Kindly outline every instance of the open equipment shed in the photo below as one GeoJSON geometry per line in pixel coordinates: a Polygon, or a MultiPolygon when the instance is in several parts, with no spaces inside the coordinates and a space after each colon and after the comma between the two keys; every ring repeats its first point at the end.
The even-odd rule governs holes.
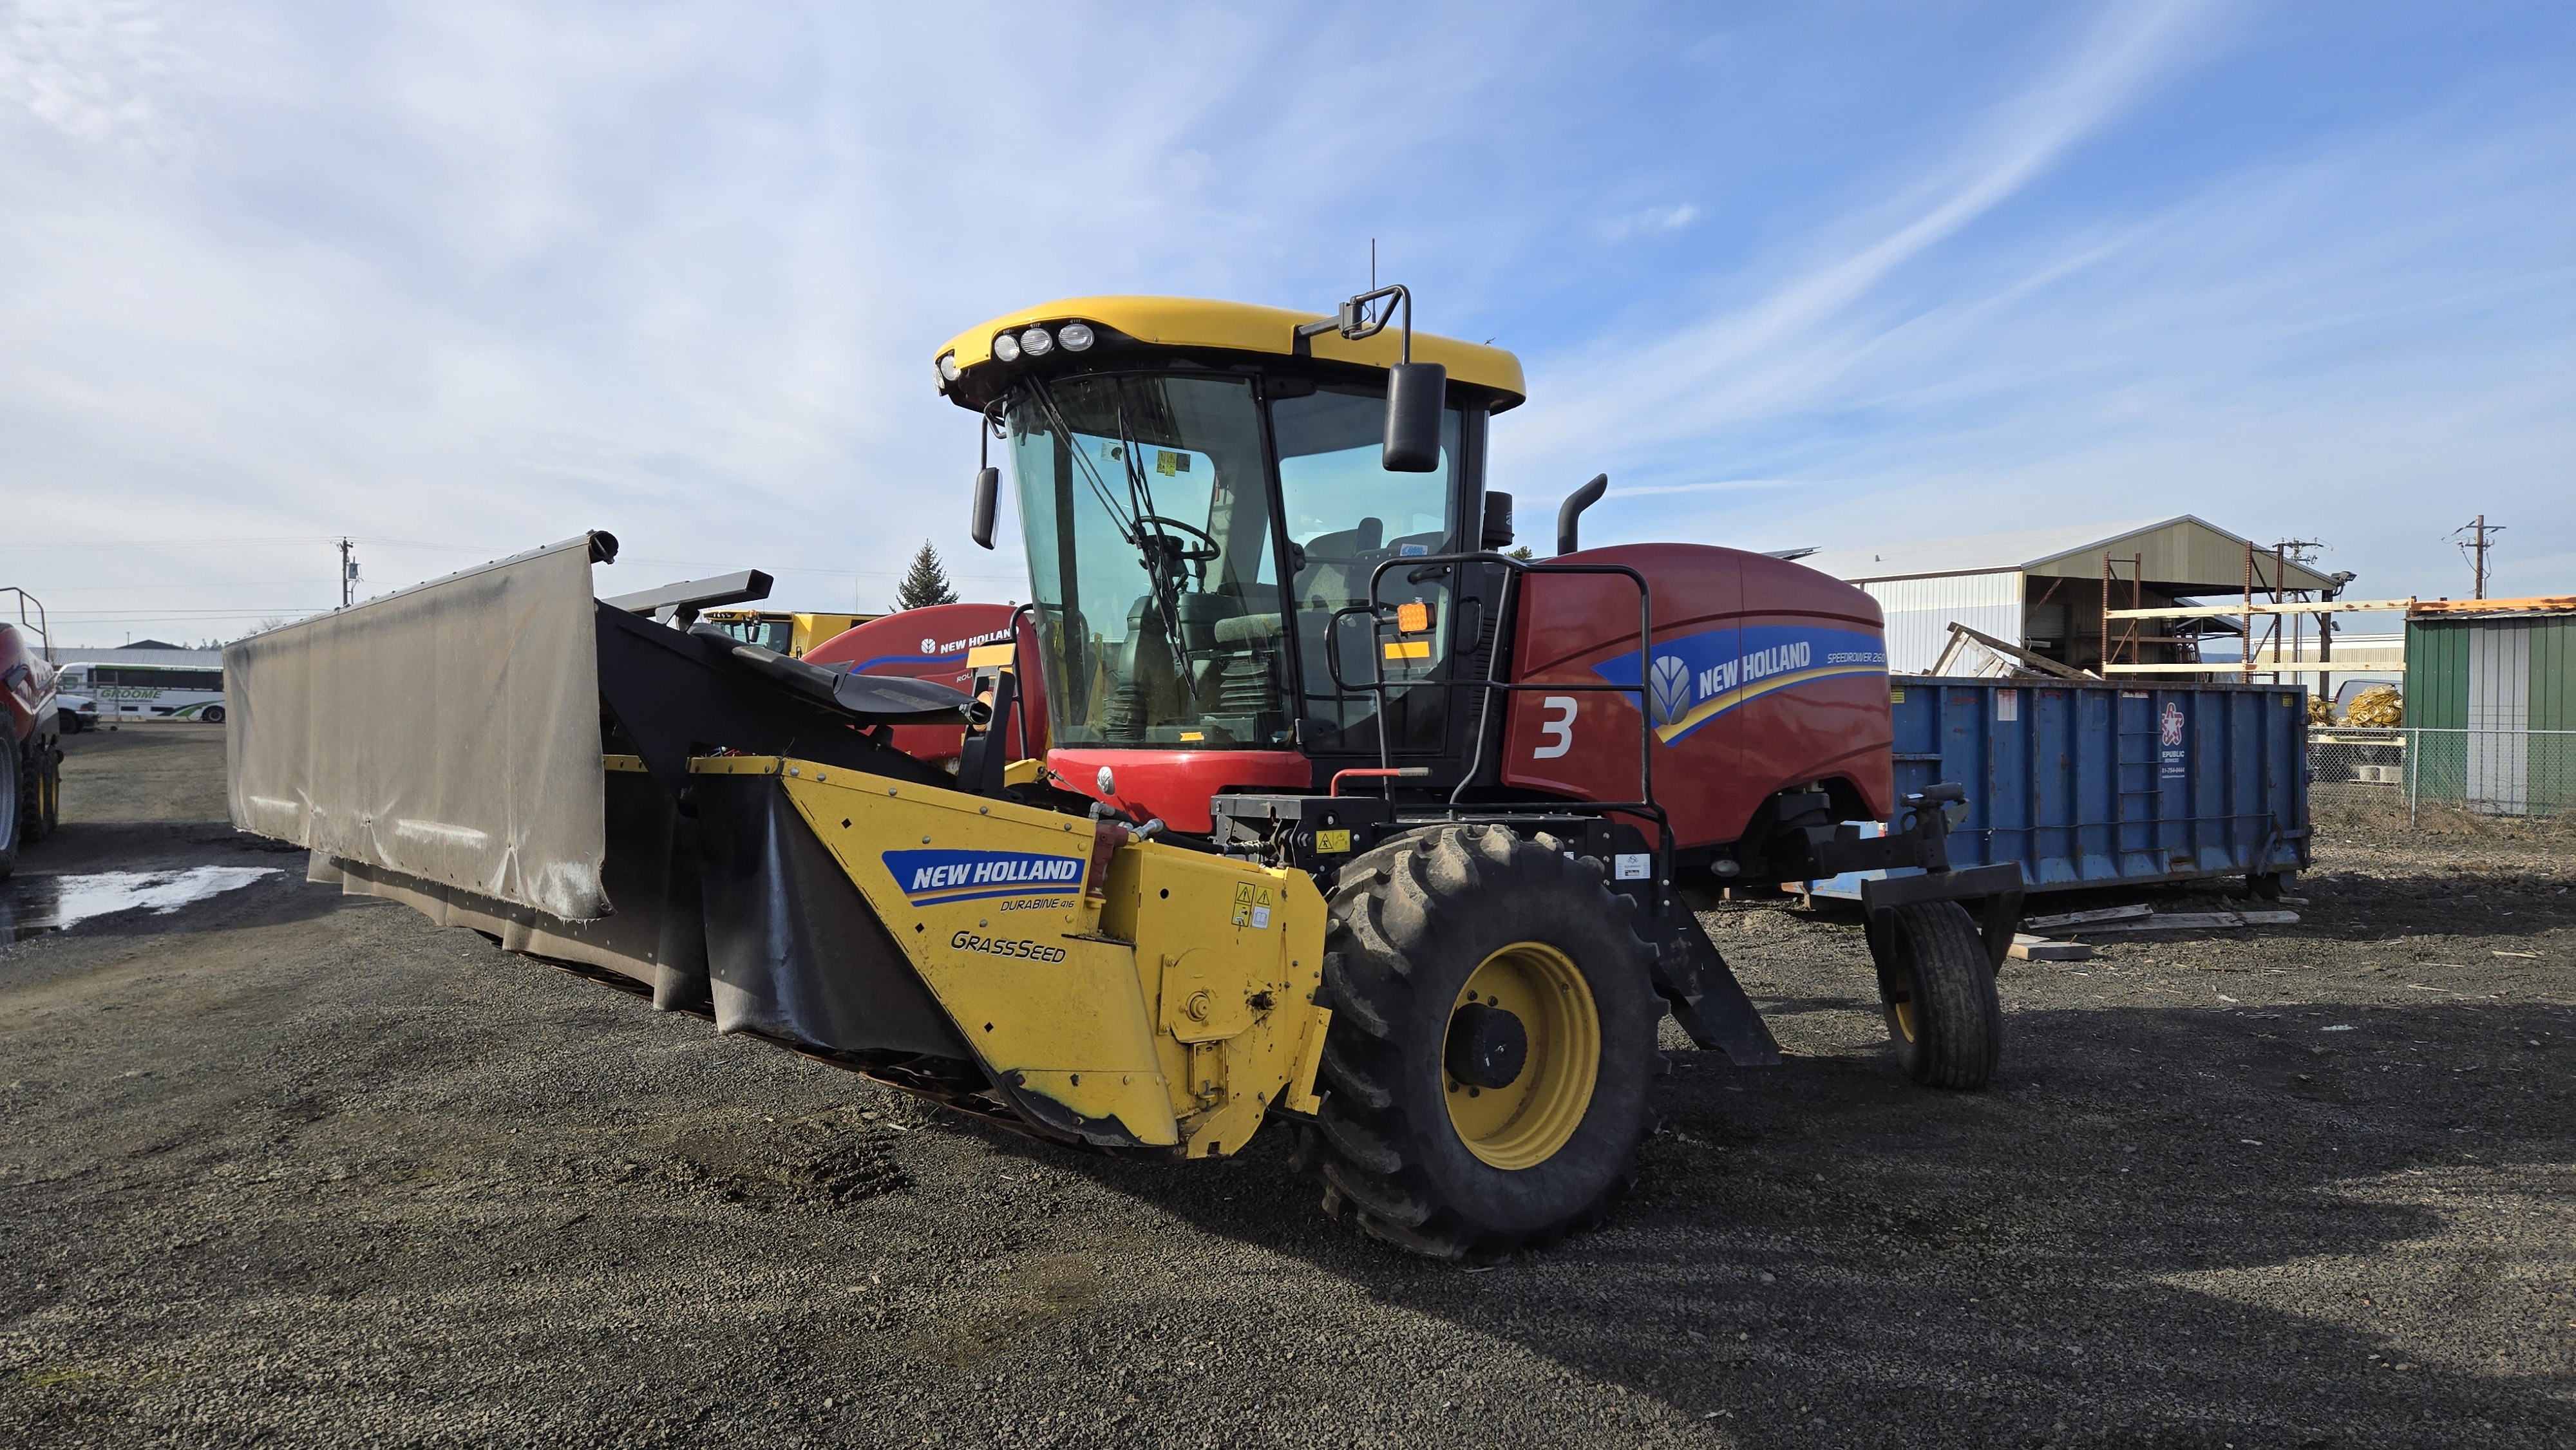
{"type": "Polygon", "coordinates": [[[2421,799],[2456,800],[2483,814],[2550,814],[2576,805],[2576,595],[2517,599],[2417,601],[2406,622],[2406,727],[2410,735],[2416,791],[2421,799]]]}
{"type": "MultiPolygon", "coordinates": [[[[2209,601],[2254,591],[2332,591],[2340,581],[2291,561],[2277,564],[2272,551],[2192,516],[1815,551],[1797,561],[1860,587],[1879,601],[1885,615],[1890,670],[1898,674],[1931,670],[1950,641],[1954,621],[2076,668],[2099,670],[2102,660],[2106,581],[2112,609],[2165,607],[2183,598],[2209,601]]],[[[2112,635],[2125,663],[2156,664],[2184,661],[2193,641],[2176,635],[2173,621],[2149,621],[2130,638],[2115,621],[2112,635]]],[[[2209,632],[2235,634],[2233,622],[2203,622],[2209,632]]]]}

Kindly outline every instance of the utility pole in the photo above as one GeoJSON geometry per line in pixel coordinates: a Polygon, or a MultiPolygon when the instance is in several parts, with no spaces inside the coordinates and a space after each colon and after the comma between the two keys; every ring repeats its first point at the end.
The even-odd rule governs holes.
{"type": "Polygon", "coordinates": [[[2473,599],[2486,599],[2489,575],[2488,552],[2492,546],[2491,535],[2504,531],[2504,526],[2489,526],[2482,513],[2470,524],[2453,531],[2453,536],[2472,534],[2472,540],[2459,545],[2464,554],[2470,555],[2473,565],[2473,599]]]}
{"type": "MultiPolygon", "coordinates": [[[[2286,586],[2286,569],[2293,564],[2305,568],[2314,562],[2317,551],[2325,547],[2323,541],[2284,539],[2276,542],[2272,596],[2274,605],[2280,604],[2290,592],[2305,594],[2305,590],[2291,591],[2286,586]]],[[[2275,615],[2270,624],[2274,664],[2281,663],[2285,621],[2287,625],[2289,657],[2293,662],[2304,662],[2304,637],[2306,625],[2299,617],[2275,615]]],[[[2317,615],[2322,635],[2329,616],[2317,615]]],[[[2280,674],[2274,671],[2274,682],[2279,684],[2280,674]]]]}
{"type": "Polygon", "coordinates": [[[340,555],[340,569],[341,607],[345,609],[353,603],[354,584],[358,577],[358,564],[353,555],[354,540],[344,537],[335,542],[340,555]]]}

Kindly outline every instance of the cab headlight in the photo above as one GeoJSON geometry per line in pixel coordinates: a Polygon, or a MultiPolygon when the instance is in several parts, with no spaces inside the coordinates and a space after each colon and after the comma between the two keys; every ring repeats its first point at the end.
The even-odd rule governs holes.
{"type": "Polygon", "coordinates": [[[1094,331],[1081,321],[1063,325],[1057,332],[1057,340],[1067,351],[1078,352],[1088,350],[1095,341],[1094,331]]]}
{"type": "Polygon", "coordinates": [[[1017,341],[1026,355],[1033,358],[1044,356],[1053,350],[1056,341],[1044,328],[1033,326],[1019,334],[1017,341]]]}
{"type": "Polygon", "coordinates": [[[954,382],[961,376],[961,370],[957,362],[954,350],[941,354],[937,360],[937,368],[939,375],[944,381],[954,382]]]}
{"type": "Polygon", "coordinates": [[[1011,334],[1006,333],[995,336],[992,346],[992,354],[997,361],[1008,363],[1017,361],[1021,355],[1021,345],[1018,339],[1011,334]]]}

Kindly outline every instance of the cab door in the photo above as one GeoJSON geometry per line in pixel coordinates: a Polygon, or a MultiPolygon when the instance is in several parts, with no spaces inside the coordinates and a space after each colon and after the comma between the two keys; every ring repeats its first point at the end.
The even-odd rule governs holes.
{"type": "Polygon", "coordinates": [[[1463,413],[1453,405],[1445,421],[1440,468],[1428,473],[1390,473],[1380,466],[1385,410],[1382,389],[1323,383],[1305,392],[1273,385],[1270,414],[1279,470],[1282,532],[1301,676],[1299,744],[1309,756],[1376,758],[1381,747],[1398,756],[1440,756],[1450,751],[1450,710],[1442,684],[1451,677],[1457,620],[1450,571],[1435,567],[1414,578],[1401,561],[1455,550],[1463,413]],[[1398,612],[1386,630],[1375,629],[1365,611],[1377,569],[1391,562],[1376,601],[1398,612]],[[1385,681],[1383,708],[1370,682],[1385,681]]]}

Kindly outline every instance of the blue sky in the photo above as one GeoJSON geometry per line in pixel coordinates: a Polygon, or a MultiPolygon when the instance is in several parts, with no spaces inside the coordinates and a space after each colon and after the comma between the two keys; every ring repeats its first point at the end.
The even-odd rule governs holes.
{"type": "Polygon", "coordinates": [[[1586,540],[1677,538],[1769,549],[2192,513],[2256,538],[2317,537],[2367,595],[2467,593],[2449,531],[2481,510],[2502,524],[2498,593],[2576,592],[2576,12],[2542,5],[986,6],[969,23],[948,7],[0,4],[0,577],[43,594],[72,642],[219,635],[336,602],[328,537],[355,535],[372,593],[597,525],[627,543],[603,589],[756,564],[791,605],[882,607],[910,550],[935,539],[970,597],[1024,597],[1015,539],[988,556],[964,541],[973,425],[930,390],[934,346],[987,316],[1061,294],[1165,291],[1325,309],[1366,280],[1370,238],[1431,329],[1513,347],[1530,369],[1532,401],[1497,423],[1495,478],[1534,523],[1594,471],[1614,479],[1586,540]]]}

